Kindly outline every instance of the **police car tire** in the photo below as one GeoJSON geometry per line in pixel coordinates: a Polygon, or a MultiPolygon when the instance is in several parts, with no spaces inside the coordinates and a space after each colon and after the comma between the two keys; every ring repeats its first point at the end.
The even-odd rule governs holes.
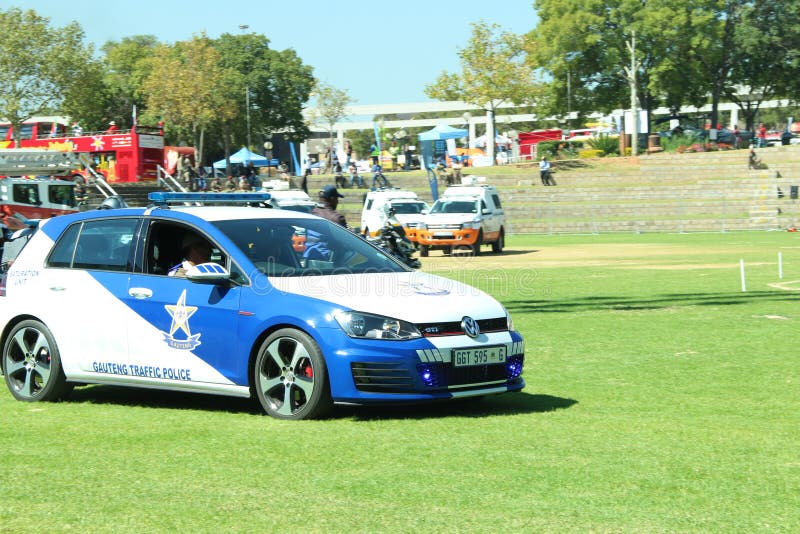
{"type": "Polygon", "coordinates": [[[18,400],[26,402],[47,401],[55,401],[60,399],[72,390],[73,385],[66,382],[60,359],[60,355],[53,335],[43,323],[35,320],[25,320],[16,325],[9,334],[3,348],[3,366],[6,384],[14,397],[18,400]]]}
{"type": "Polygon", "coordinates": [[[291,328],[276,330],[264,340],[257,353],[253,369],[253,385],[257,399],[266,413],[276,418],[292,420],[320,418],[326,415],[332,407],[332,402],[326,365],[321,350],[315,341],[307,333],[291,328]]]}
{"type": "Polygon", "coordinates": [[[428,257],[429,255],[429,247],[425,245],[421,245],[420,248],[420,256],[423,257],[428,257]]]}
{"type": "Polygon", "coordinates": [[[497,240],[492,245],[492,249],[494,253],[502,253],[504,246],[504,231],[501,227],[500,233],[497,240]]]}
{"type": "Polygon", "coordinates": [[[472,246],[472,251],[471,251],[473,256],[478,256],[482,253],[480,248],[483,241],[483,235],[482,230],[479,230],[479,233],[475,242],[472,246]]]}

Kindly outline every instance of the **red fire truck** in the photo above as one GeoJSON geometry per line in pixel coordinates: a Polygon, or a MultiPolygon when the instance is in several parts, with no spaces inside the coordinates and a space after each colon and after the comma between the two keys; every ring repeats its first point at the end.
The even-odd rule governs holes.
{"type": "MultiPolygon", "coordinates": [[[[157,179],[159,165],[164,165],[164,144],[163,133],[159,128],[136,126],[132,129],[100,132],[83,132],[74,126],[70,128],[68,118],[60,116],[39,116],[27,120],[22,124],[20,144],[22,148],[42,148],[82,154],[87,154],[95,170],[103,175],[108,182],[133,182],[157,179]]],[[[16,148],[13,129],[8,122],[0,122],[0,148],[16,148]]]]}

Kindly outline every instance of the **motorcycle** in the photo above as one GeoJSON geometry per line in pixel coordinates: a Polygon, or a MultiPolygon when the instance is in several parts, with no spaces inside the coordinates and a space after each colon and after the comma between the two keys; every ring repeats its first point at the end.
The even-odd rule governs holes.
{"type": "Polygon", "coordinates": [[[411,241],[406,237],[404,228],[394,216],[394,212],[393,208],[389,208],[388,216],[385,223],[381,228],[377,236],[373,237],[366,237],[369,242],[383,249],[398,259],[411,268],[417,269],[421,267],[421,262],[412,256],[416,249],[411,241]]]}

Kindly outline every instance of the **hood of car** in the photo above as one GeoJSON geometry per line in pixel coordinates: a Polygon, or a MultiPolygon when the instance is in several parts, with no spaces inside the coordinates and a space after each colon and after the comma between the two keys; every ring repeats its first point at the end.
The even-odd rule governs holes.
{"type": "Polygon", "coordinates": [[[270,277],[270,282],[279,291],[304,295],[326,300],[342,310],[351,310],[381,315],[416,323],[459,321],[466,315],[477,319],[504,317],[505,311],[501,304],[487,294],[475,288],[450,279],[416,271],[395,273],[379,273],[309,277],[270,277]]]}
{"type": "Polygon", "coordinates": [[[480,217],[480,214],[468,213],[430,213],[424,219],[427,224],[460,224],[466,222],[468,222],[480,217]]]}

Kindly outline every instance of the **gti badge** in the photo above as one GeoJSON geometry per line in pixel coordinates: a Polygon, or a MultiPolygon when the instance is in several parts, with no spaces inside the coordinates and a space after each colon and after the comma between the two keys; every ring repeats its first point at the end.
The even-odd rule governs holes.
{"type": "Polygon", "coordinates": [[[175,305],[164,305],[165,309],[172,316],[172,321],[169,334],[162,332],[164,336],[164,341],[173,348],[185,350],[192,350],[201,343],[199,340],[201,334],[192,335],[189,326],[188,320],[197,310],[197,306],[186,306],[186,290],[184,290],[175,305]],[[183,331],[186,335],[186,339],[176,339],[173,335],[179,330],[183,331]]]}
{"type": "Polygon", "coordinates": [[[480,333],[480,328],[476,320],[468,316],[463,316],[461,323],[461,327],[463,330],[469,337],[473,338],[477,337],[480,333]]]}

